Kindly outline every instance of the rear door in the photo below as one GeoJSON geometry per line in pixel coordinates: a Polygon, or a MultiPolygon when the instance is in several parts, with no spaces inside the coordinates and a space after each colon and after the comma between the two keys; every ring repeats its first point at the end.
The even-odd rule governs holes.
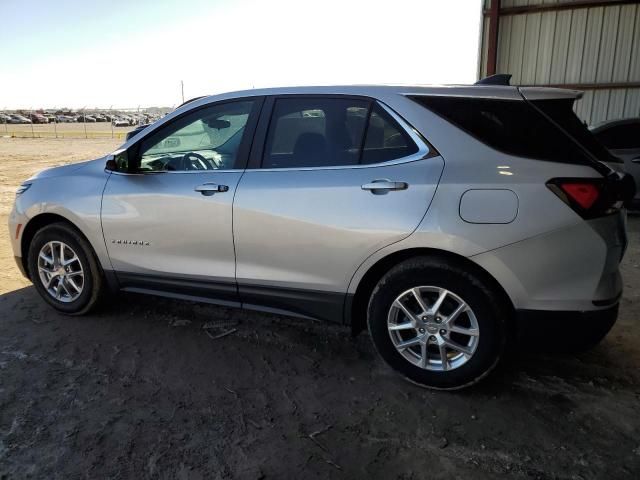
{"type": "Polygon", "coordinates": [[[372,253],[411,234],[427,211],[443,167],[443,161],[414,130],[386,106],[367,98],[344,96],[285,96],[267,99],[252,149],[249,165],[238,186],[234,203],[234,235],[237,265],[236,273],[241,301],[245,307],[260,305],[301,315],[341,322],[343,304],[348,284],[357,267],[372,253]]]}

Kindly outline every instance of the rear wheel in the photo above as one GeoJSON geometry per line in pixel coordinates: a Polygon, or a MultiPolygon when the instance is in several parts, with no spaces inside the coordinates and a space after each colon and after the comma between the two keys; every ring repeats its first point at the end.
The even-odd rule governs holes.
{"type": "Polygon", "coordinates": [[[103,291],[103,281],[101,272],[93,250],[86,240],[73,228],[63,223],[56,223],[44,227],[36,233],[30,245],[28,255],[28,266],[31,279],[36,289],[43,299],[57,310],[63,313],[77,315],[84,314],[96,305],[103,291]]]}
{"type": "Polygon", "coordinates": [[[428,387],[442,389],[457,389],[473,384],[488,374],[496,365],[504,348],[507,316],[506,310],[497,296],[479,277],[458,266],[437,258],[421,257],[408,260],[396,266],[381,279],[371,296],[368,312],[369,329],[374,343],[378,351],[388,364],[412,381],[428,387]]]}

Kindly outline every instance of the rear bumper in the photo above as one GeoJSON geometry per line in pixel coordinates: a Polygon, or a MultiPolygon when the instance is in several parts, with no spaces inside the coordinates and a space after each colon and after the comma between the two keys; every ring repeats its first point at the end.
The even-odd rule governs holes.
{"type": "Polygon", "coordinates": [[[516,310],[516,336],[519,344],[530,347],[535,350],[550,351],[569,351],[582,350],[593,346],[601,340],[615,324],[618,316],[619,303],[604,309],[592,311],[560,311],[516,310]]]}
{"type": "Polygon", "coordinates": [[[505,290],[516,310],[554,312],[578,312],[597,311],[616,303],[624,288],[618,267],[625,251],[627,242],[625,230],[626,220],[624,212],[616,214],[587,221],[581,221],[569,226],[511,244],[470,258],[491,274],[505,290]]]}

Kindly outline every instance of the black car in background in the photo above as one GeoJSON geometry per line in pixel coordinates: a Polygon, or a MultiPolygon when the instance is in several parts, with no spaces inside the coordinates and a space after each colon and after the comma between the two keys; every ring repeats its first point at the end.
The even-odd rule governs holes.
{"type": "Polygon", "coordinates": [[[640,208],[640,118],[630,118],[628,119],[616,120],[604,122],[593,127],[590,130],[605,147],[610,150],[612,154],[621,159],[624,163],[623,170],[632,175],[636,184],[636,194],[632,203],[633,208],[640,208]]]}

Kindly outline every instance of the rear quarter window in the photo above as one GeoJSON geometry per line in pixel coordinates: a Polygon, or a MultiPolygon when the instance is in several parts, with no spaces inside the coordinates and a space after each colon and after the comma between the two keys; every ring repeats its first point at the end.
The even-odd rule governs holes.
{"type": "Polygon", "coordinates": [[[487,145],[499,151],[516,156],[555,162],[586,164],[591,163],[584,151],[565,133],[555,125],[539,110],[523,100],[501,100],[463,97],[417,96],[414,100],[487,145]]]}

